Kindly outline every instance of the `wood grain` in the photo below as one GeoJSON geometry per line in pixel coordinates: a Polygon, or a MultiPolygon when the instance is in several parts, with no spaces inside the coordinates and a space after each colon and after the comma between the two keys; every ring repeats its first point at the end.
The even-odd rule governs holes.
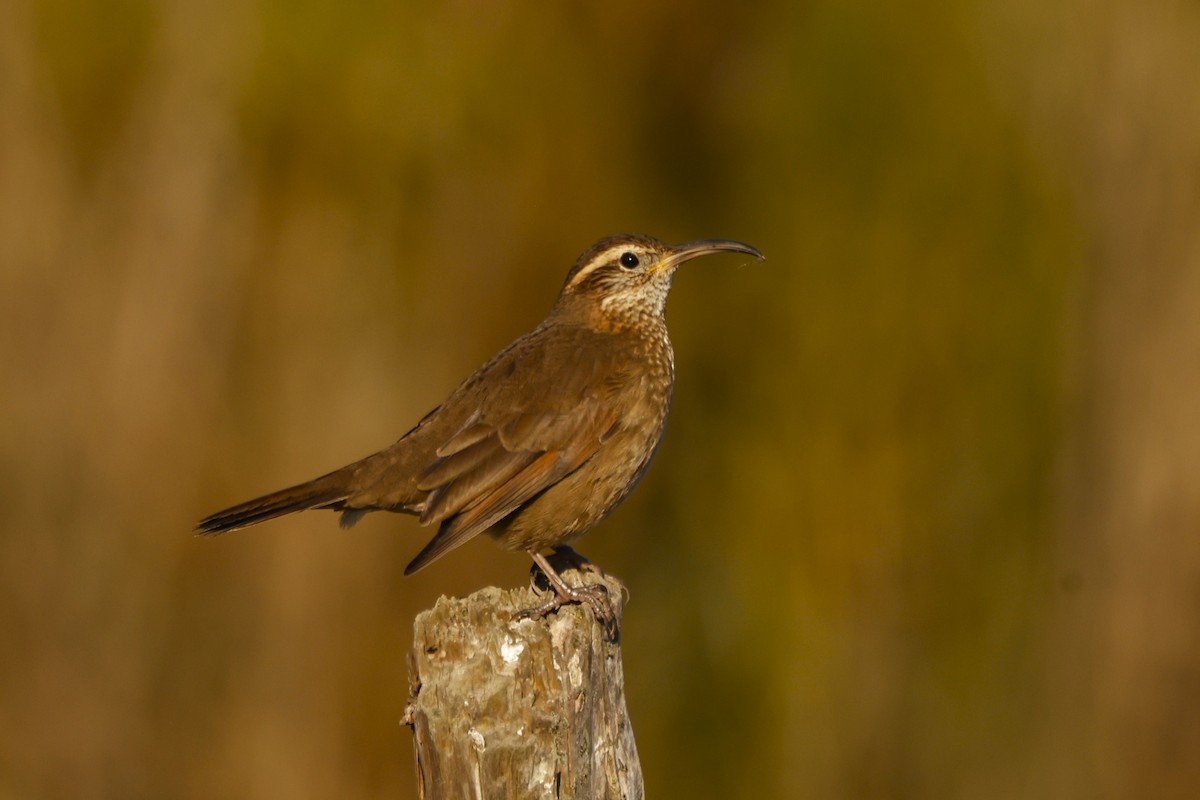
{"type": "MultiPolygon", "coordinates": [[[[462,599],[442,598],[415,620],[414,646],[410,658],[411,696],[404,720],[414,730],[420,797],[426,800],[469,798],[602,798],[642,799],[643,783],[633,735],[626,711],[620,643],[609,641],[588,607],[568,606],[544,619],[513,621],[515,613],[537,604],[540,598],[529,588],[505,591],[489,587],[462,599]]],[[[619,618],[623,604],[620,583],[591,573],[572,572],[575,581],[605,583],[619,618]]]]}

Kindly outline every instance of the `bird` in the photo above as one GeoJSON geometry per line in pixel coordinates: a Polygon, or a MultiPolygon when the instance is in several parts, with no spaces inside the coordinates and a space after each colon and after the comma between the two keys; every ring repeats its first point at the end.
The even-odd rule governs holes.
{"type": "Polygon", "coordinates": [[[591,566],[568,545],[608,516],[642,479],[662,440],[672,400],[675,371],[673,350],[665,319],[666,300],[677,268],[695,258],[720,253],[742,254],[761,262],[765,257],[754,247],[736,240],[712,239],[669,245],[649,236],[625,234],[600,239],[575,260],[547,317],[530,332],[514,340],[468,377],[442,402],[391,446],[318,478],[244,502],[203,518],[196,527],[198,534],[220,534],[309,509],[341,511],[341,526],[350,527],[365,513],[381,510],[416,515],[422,525],[437,526],[436,533],[403,571],[409,576],[480,534],[487,533],[505,549],[528,553],[551,587],[549,599],[517,616],[542,617],[566,604],[587,603],[607,630],[615,630],[615,615],[603,584],[568,585],[543,552],[548,550],[591,566]]]}

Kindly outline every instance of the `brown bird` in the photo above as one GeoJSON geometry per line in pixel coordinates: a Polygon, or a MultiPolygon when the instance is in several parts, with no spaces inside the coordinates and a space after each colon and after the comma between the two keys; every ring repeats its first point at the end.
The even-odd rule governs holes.
{"type": "Polygon", "coordinates": [[[306,509],[340,510],[345,528],[369,511],[383,510],[418,515],[421,525],[438,524],[438,532],[404,570],[410,575],[480,533],[488,533],[507,549],[527,551],[554,588],[553,598],[524,614],[541,616],[567,603],[587,602],[612,632],[615,619],[603,587],[571,588],[541,552],[550,549],[573,555],[566,544],[595,526],[627,496],[644,474],[662,438],[672,396],[675,360],[663,313],[674,273],[682,263],[707,254],[729,252],[764,258],[754,247],[731,240],[706,240],[671,246],[646,236],[620,235],[602,239],[581,255],[569,271],[557,301],[543,322],[486,362],[396,443],[381,451],[314,480],[242,503],[202,519],[196,530],[206,534],[219,534],[306,509]]]}

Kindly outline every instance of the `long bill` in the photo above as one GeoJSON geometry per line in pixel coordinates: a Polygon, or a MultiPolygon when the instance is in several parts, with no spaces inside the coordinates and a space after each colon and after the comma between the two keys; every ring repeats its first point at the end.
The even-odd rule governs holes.
{"type": "Polygon", "coordinates": [[[739,253],[751,256],[759,261],[765,260],[763,254],[755,248],[747,244],[733,240],[713,239],[689,242],[676,246],[671,254],[656,264],[655,269],[660,270],[673,269],[685,262],[702,256],[724,252],[739,253]]]}

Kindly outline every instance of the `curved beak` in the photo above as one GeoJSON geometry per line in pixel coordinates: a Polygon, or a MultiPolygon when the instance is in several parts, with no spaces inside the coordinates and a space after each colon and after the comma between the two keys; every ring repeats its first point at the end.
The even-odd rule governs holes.
{"type": "Polygon", "coordinates": [[[689,242],[674,247],[673,252],[655,265],[655,270],[672,270],[683,263],[702,256],[724,252],[739,253],[751,256],[759,262],[766,258],[755,248],[744,243],[732,240],[713,239],[689,242]]]}

